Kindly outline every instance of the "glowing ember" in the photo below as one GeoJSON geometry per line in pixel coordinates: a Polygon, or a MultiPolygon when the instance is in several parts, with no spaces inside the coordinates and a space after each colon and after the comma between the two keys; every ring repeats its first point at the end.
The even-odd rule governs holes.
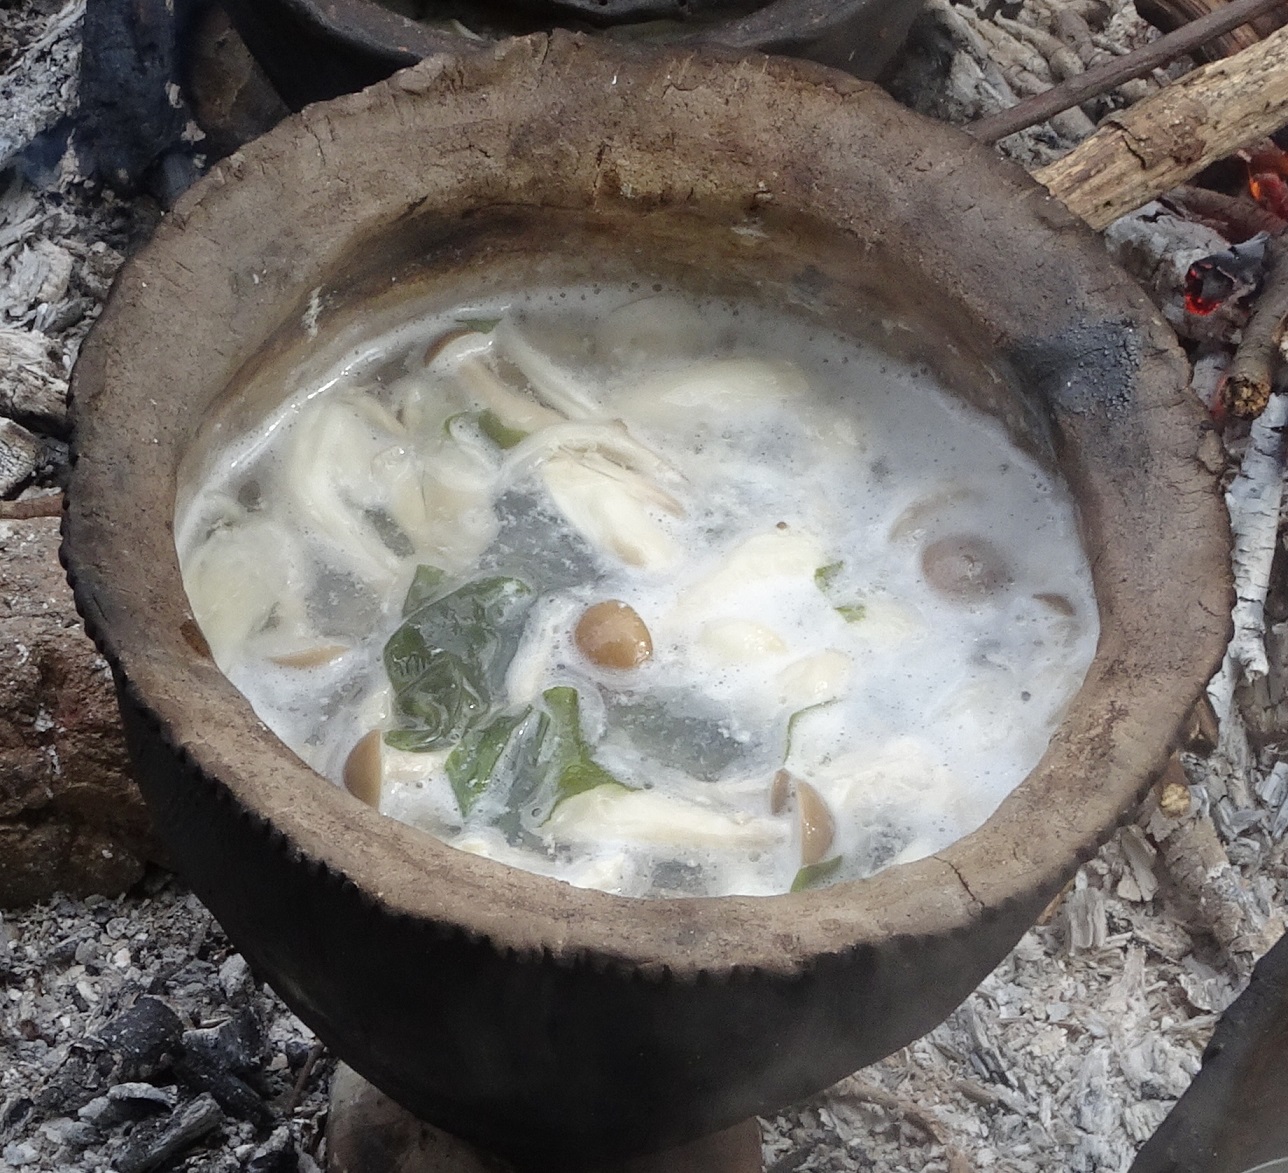
{"type": "Polygon", "coordinates": [[[1253,199],[1264,209],[1288,221],[1288,153],[1275,147],[1242,155],[1248,168],[1248,190],[1253,199]]]}
{"type": "Polygon", "coordinates": [[[1266,253],[1267,234],[1261,233],[1227,250],[1204,257],[1190,266],[1186,274],[1183,289],[1185,310],[1189,313],[1200,316],[1210,315],[1226,301],[1253,293],[1260,286],[1267,262],[1266,253]]]}

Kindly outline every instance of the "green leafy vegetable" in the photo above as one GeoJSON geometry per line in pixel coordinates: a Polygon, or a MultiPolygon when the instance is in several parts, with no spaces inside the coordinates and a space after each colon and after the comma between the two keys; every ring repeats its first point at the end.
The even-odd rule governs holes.
{"type": "Polygon", "coordinates": [[[820,567],[814,572],[814,581],[819,590],[826,594],[834,585],[844,568],[844,562],[837,561],[820,567]]]}
{"type": "Polygon", "coordinates": [[[622,785],[615,777],[592,759],[589,747],[582,737],[579,708],[579,696],[576,689],[566,686],[547,689],[542,696],[551,719],[544,764],[546,776],[554,780],[555,804],[565,799],[606,784],[622,785]]]}
{"type": "Polygon", "coordinates": [[[446,772],[462,815],[467,816],[474,805],[486,790],[503,756],[515,738],[516,732],[531,712],[531,707],[516,713],[503,713],[486,724],[468,733],[452,751],[446,762],[446,772]]]}
{"type": "Polygon", "coordinates": [[[416,570],[402,607],[402,614],[404,618],[410,615],[432,600],[438,593],[445,576],[442,570],[431,565],[421,564],[416,570]]]}
{"type": "Polygon", "coordinates": [[[486,409],[478,417],[479,428],[485,436],[499,447],[507,450],[514,447],[527,437],[528,433],[508,425],[492,409],[486,409]]]}
{"type": "Polygon", "coordinates": [[[838,855],[830,859],[822,861],[816,864],[804,866],[799,869],[790,887],[790,891],[794,893],[820,886],[838,871],[842,862],[842,856],[838,855]]]}
{"type": "Polygon", "coordinates": [[[419,568],[404,605],[405,621],[386,643],[382,657],[394,691],[394,711],[398,726],[385,735],[387,744],[404,750],[427,751],[457,742],[491,715],[494,697],[502,692],[506,672],[521,639],[524,621],[533,600],[533,589],[518,579],[501,576],[475,580],[438,599],[433,596],[442,576],[431,567],[419,568]]]}
{"type": "Polygon", "coordinates": [[[792,752],[794,735],[798,721],[807,714],[815,710],[829,706],[836,703],[836,698],[815,703],[792,713],[788,720],[787,727],[785,748],[783,758],[784,762],[790,758],[792,752]]]}
{"type": "Polygon", "coordinates": [[[488,791],[498,788],[497,814],[489,820],[514,843],[532,835],[562,800],[600,785],[622,785],[614,776],[593,760],[581,730],[578,692],[572,687],[557,687],[543,693],[544,712],[527,707],[503,713],[467,732],[446,760],[446,771],[461,813],[466,817],[488,791]]]}
{"type": "Polygon", "coordinates": [[[490,334],[499,324],[502,318],[455,318],[457,324],[479,333],[490,334]]]}
{"type": "Polygon", "coordinates": [[[814,580],[818,588],[833,605],[833,609],[848,623],[858,623],[866,617],[866,608],[862,603],[848,602],[837,603],[833,594],[839,579],[844,569],[844,563],[837,561],[818,568],[814,574],[814,580]]]}

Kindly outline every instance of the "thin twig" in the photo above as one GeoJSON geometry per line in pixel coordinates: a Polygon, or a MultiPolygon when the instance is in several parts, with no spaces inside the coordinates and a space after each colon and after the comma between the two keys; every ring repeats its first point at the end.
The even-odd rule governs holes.
{"type": "Polygon", "coordinates": [[[874,1084],[856,1077],[851,1077],[832,1089],[831,1096],[865,1102],[902,1117],[909,1124],[923,1133],[934,1143],[944,1148],[949,1167],[949,1173],[973,1173],[972,1166],[950,1140],[943,1123],[911,1101],[892,1094],[874,1084]]]}
{"type": "Polygon", "coordinates": [[[1165,194],[1164,201],[1182,208],[1197,217],[1218,223],[1225,229],[1222,234],[1235,243],[1246,240],[1260,232],[1265,232],[1274,238],[1288,229],[1288,222],[1258,204],[1247,195],[1234,196],[1193,185],[1182,185],[1165,194]]]}
{"type": "Polygon", "coordinates": [[[283,1114],[288,1116],[293,1113],[301,1098],[307,1083],[317,1063],[325,1051],[324,1043],[315,1042],[309,1052],[299,1074],[283,1107],[283,1114]]]}
{"type": "Polygon", "coordinates": [[[1081,74],[1004,110],[980,119],[966,128],[972,136],[984,142],[991,143],[1018,131],[1047,120],[1057,114],[1105,93],[1126,81],[1143,76],[1195,50],[1220,35],[1280,6],[1285,0],[1232,0],[1217,11],[1196,20],[1144,47],[1089,69],[1081,74]]]}
{"type": "Polygon", "coordinates": [[[1284,337],[1288,316],[1288,250],[1281,241],[1271,241],[1267,246],[1270,256],[1270,263],[1264,285],[1231,365],[1224,391],[1225,402],[1231,413],[1240,418],[1254,418],[1262,413],[1269,399],[1275,374],[1280,361],[1279,346],[1284,337]]]}
{"type": "Polygon", "coordinates": [[[0,501],[0,520],[24,520],[45,517],[57,517],[61,515],[63,507],[63,494],[59,492],[28,499],[13,501],[0,501]]]}

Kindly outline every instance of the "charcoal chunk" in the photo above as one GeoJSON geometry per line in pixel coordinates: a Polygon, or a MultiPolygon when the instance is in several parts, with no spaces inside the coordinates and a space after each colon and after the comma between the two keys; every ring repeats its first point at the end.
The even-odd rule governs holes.
{"type": "Polygon", "coordinates": [[[165,1119],[143,1122],[134,1130],[125,1148],[117,1158],[115,1166],[117,1173],[149,1173],[187,1150],[220,1125],[225,1116],[211,1095],[204,1093],[165,1119]]]}
{"type": "Polygon", "coordinates": [[[178,1052],[183,1034],[183,1023],[175,1012],[159,998],[145,994],[131,1007],[108,1021],[99,1031],[96,1039],[114,1058],[111,1082],[148,1081],[168,1067],[178,1052]]]}
{"type": "Polygon", "coordinates": [[[216,1027],[186,1031],[182,1035],[182,1044],[186,1060],[200,1057],[211,1069],[243,1073],[257,1066],[264,1054],[265,1041],[262,1023],[252,1008],[245,1007],[216,1027]]]}

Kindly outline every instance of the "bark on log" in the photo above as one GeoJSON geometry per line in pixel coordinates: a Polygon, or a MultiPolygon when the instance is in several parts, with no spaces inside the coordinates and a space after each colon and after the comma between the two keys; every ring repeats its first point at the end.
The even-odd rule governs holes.
{"type": "MultiPolygon", "coordinates": [[[[1164,33],[1170,33],[1186,24],[1221,10],[1226,6],[1227,0],[1136,0],[1136,10],[1142,18],[1164,33]]],[[[1252,46],[1261,38],[1269,35],[1288,22],[1288,12],[1272,12],[1258,17],[1251,25],[1234,29],[1211,42],[1197,55],[1203,60],[1213,60],[1232,55],[1252,46]]]]}
{"type": "Polygon", "coordinates": [[[1098,131],[1067,155],[1034,173],[1034,177],[1074,212],[1097,230],[1195,175],[1212,162],[1275,131],[1288,121],[1288,31],[1287,27],[1233,57],[1202,67],[1122,113],[1110,116],[1098,131]]]}
{"type": "Polygon", "coordinates": [[[1265,410],[1270,397],[1276,373],[1281,365],[1280,346],[1288,326],[1288,251],[1280,240],[1272,240],[1268,246],[1271,257],[1270,269],[1231,366],[1224,392],[1226,408],[1238,418],[1256,418],[1265,410]]]}

